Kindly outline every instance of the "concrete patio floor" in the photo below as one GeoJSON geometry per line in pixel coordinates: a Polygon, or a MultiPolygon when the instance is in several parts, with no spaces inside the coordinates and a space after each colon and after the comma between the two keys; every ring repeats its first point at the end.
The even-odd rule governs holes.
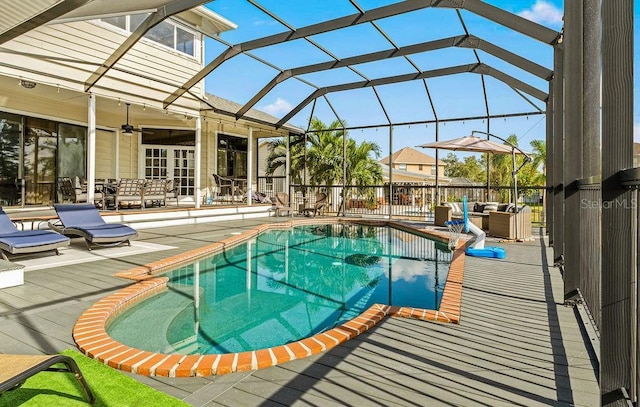
{"type": "MultiPolygon", "coordinates": [[[[214,377],[186,378],[153,378],[131,375],[136,379],[196,406],[348,405],[423,406],[599,406],[597,362],[579,325],[576,310],[563,306],[563,289],[559,270],[548,265],[551,255],[545,239],[537,238],[533,241],[520,243],[487,243],[505,247],[508,256],[504,261],[467,257],[464,276],[461,325],[449,325],[399,318],[388,318],[369,331],[335,348],[317,355],[261,370],[214,377]]],[[[217,241],[235,232],[279,219],[265,218],[140,230],[139,241],[174,247],[170,249],[119,258],[106,258],[99,261],[25,272],[25,285],[0,290],[0,353],[53,353],[75,347],[71,334],[73,325],[80,314],[99,299],[131,283],[113,276],[115,272],[154,261],[217,241]]]]}

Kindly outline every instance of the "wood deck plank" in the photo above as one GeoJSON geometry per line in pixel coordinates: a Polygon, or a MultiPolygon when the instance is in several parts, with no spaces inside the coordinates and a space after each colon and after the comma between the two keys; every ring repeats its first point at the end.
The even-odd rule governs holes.
{"type": "MultiPolygon", "coordinates": [[[[459,406],[556,405],[597,406],[598,386],[593,367],[593,356],[589,353],[573,310],[562,305],[562,280],[558,270],[547,265],[544,259],[552,257],[543,240],[530,242],[506,244],[490,242],[504,247],[507,253],[506,260],[466,258],[462,295],[462,315],[460,325],[441,324],[402,318],[388,318],[356,338],[320,354],[257,371],[202,378],[151,378],[128,374],[142,382],[197,406],[334,405],[455,405],[459,406]]],[[[99,299],[128,285],[128,281],[112,276],[115,272],[207,245],[228,236],[234,231],[253,227],[273,218],[247,220],[140,230],[140,240],[177,247],[167,251],[130,256],[25,273],[25,286],[0,290],[0,353],[52,353],[74,346],[70,331],[77,317],[99,299]]]]}

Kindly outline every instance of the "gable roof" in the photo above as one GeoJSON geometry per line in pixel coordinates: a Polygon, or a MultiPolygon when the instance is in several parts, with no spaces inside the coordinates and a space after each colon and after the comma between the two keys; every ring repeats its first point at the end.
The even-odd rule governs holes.
{"type": "MultiPolygon", "coordinates": [[[[233,117],[235,120],[235,113],[242,105],[227,99],[208,93],[206,95],[206,99],[209,106],[203,105],[203,111],[210,110],[216,113],[233,117]]],[[[265,112],[251,108],[245,115],[244,120],[245,120],[268,125],[275,126],[279,119],[265,112]]],[[[304,130],[288,123],[285,123],[282,128],[295,133],[303,134],[304,130]]]]}
{"type": "MultiPolygon", "coordinates": [[[[423,164],[432,165],[436,163],[435,158],[410,147],[405,147],[390,155],[393,159],[393,163],[418,164],[423,164]]],[[[389,165],[389,155],[378,162],[389,165]]],[[[444,162],[438,160],[438,165],[444,165],[444,162]]]]}

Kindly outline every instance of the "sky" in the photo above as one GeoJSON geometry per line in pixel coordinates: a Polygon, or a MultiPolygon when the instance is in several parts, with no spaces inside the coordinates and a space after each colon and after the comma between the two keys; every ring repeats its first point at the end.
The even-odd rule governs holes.
{"type": "MultiPolygon", "coordinates": [[[[336,119],[336,114],[350,126],[362,126],[387,123],[387,115],[393,123],[467,117],[478,117],[486,115],[481,75],[467,73],[426,79],[428,94],[421,80],[349,91],[330,93],[317,101],[313,115],[328,123],[336,119]],[[433,110],[429,102],[429,95],[433,102],[433,110]]],[[[553,48],[466,11],[461,11],[464,27],[453,9],[430,8],[378,21],[375,25],[361,24],[335,32],[316,35],[310,38],[338,59],[393,48],[392,44],[379,32],[378,27],[399,47],[464,34],[465,27],[473,35],[527,58],[552,70],[553,48]]],[[[280,118],[314,91],[308,82],[320,87],[384,77],[416,72],[414,65],[423,71],[478,62],[470,49],[453,47],[411,55],[409,59],[395,58],[355,66],[355,71],[344,68],[309,74],[282,82],[256,104],[256,108],[280,118]]],[[[331,57],[303,39],[254,50],[252,56],[240,55],[227,61],[206,78],[207,92],[244,104],[277,74],[278,70],[259,61],[265,61],[282,70],[331,60],[331,57]]],[[[221,34],[221,38],[230,45],[287,31],[287,27],[270,17],[249,1],[235,0],[217,0],[207,4],[209,8],[238,25],[238,29],[221,34]]],[[[273,13],[285,24],[297,28],[356,13],[357,9],[349,0],[260,0],[256,3],[273,13]]],[[[394,126],[391,144],[388,127],[350,131],[349,135],[358,141],[375,141],[381,148],[383,157],[406,146],[413,147],[435,140],[436,125],[414,124],[410,126],[394,126]]],[[[562,28],[563,0],[486,0],[486,2],[558,31],[562,28]]],[[[484,82],[488,96],[488,107],[492,115],[545,110],[545,104],[530,96],[524,98],[500,81],[487,76],[484,82]]],[[[532,140],[545,138],[545,116],[539,114],[516,118],[502,118],[489,120],[489,132],[504,138],[515,133],[520,147],[529,149],[532,140]]],[[[482,51],[477,51],[481,62],[547,92],[547,82],[482,51]]],[[[486,119],[440,124],[438,130],[440,140],[469,135],[473,131],[487,131],[486,119]]],[[[208,39],[205,46],[205,64],[227,49],[226,45],[208,39]]],[[[304,129],[312,113],[310,104],[288,122],[304,129]]],[[[396,0],[356,0],[357,5],[367,10],[398,2],[396,0]]],[[[640,141],[640,115],[636,104],[634,128],[636,141],[640,141]]],[[[638,14],[640,0],[635,0],[638,14]]],[[[637,80],[634,95],[638,95],[637,80]]],[[[636,26],[640,17],[636,14],[636,26]]]]}

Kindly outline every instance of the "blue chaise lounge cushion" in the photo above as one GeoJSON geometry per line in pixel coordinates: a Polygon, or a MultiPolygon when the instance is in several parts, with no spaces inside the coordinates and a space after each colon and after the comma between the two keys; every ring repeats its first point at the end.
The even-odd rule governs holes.
{"type": "Polygon", "coordinates": [[[29,253],[33,253],[43,251],[54,250],[59,247],[68,245],[70,242],[70,238],[54,232],[46,230],[32,230],[22,231],[18,230],[1,207],[0,210],[0,249],[12,254],[29,253]]]}
{"type": "Polygon", "coordinates": [[[128,241],[131,238],[137,236],[137,231],[131,227],[121,224],[107,224],[93,204],[56,204],[54,206],[63,227],[62,232],[64,234],[75,236],[81,236],[91,243],[111,243],[128,241]]]}

